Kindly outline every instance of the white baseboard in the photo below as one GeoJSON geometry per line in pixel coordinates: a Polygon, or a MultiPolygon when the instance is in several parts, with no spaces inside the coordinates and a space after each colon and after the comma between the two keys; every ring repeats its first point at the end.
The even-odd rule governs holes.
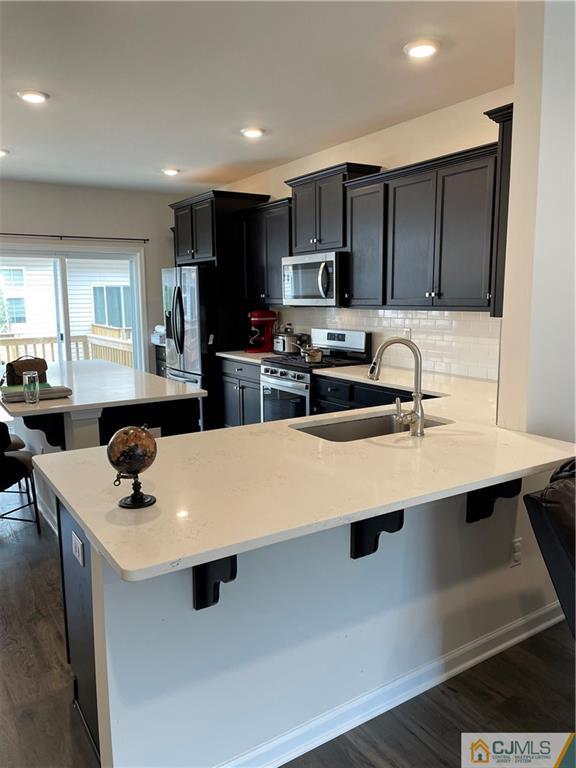
{"type": "Polygon", "coordinates": [[[220,765],[218,768],[276,768],[389,710],[496,654],[561,621],[564,617],[558,602],[556,601],[528,615],[490,632],[387,684],[328,712],[254,749],[220,765]]]}

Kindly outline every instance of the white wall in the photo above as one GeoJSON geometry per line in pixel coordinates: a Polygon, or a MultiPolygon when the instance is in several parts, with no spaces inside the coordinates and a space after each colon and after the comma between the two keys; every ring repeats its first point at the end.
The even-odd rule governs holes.
{"type": "MultiPolygon", "coordinates": [[[[388,169],[451,153],[497,140],[498,129],[496,124],[483,115],[484,111],[514,101],[513,86],[511,85],[453,105],[302,158],[235,182],[227,188],[245,192],[263,192],[279,198],[291,195],[291,189],[284,184],[284,180],[342,162],[356,162],[380,165],[388,169]]],[[[305,117],[301,128],[305,132],[305,117]]]]}
{"type": "Polygon", "coordinates": [[[147,336],[155,324],[163,321],[160,270],[173,264],[172,236],[170,229],[172,223],[172,212],[167,205],[185,196],[180,193],[161,193],[3,180],[0,183],[0,231],[29,234],[66,234],[86,236],[150,238],[150,242],[145,246],[146,292],[149,327],[145,331],[147,336]]]}
{"type": "Polygon", "coordinates": [[[574,403],[575,389],[574,358],[575,339],[574,324],[575,289],[574,270],[574,5],[565,2],[519,3],[517,11],[516,60],[516,83],[506,275],[502,329],[498,423],[504,426],[573,441],[576,434],[574,403]]]}

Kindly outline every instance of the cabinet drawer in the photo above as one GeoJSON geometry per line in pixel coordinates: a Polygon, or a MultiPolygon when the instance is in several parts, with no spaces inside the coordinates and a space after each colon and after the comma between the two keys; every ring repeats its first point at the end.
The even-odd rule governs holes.
{"type": "Polygon", "coordinates": [[[222,358],[222,373],[225,375],[245,379],[252,381],[259,382],[260,378],[260,364],[248,363],[222,358]]]}
{"type": "Polygon", "coordinates": [[[351,399],[350,395],[351,391],[351,385],[346,382],[330,379],[318,379],[316,382],[315,391],[315,395],[318,399],[325,400],[335,400],[347,402],[351,399]]]}
{"type": "Polygon", "coordinates": [[[399,397],[402,402],[410,401],[412,398],[410,393],[406,391],[394,390],[381,387],[375,387],[359,385],[354,385],[354,406],[359,408],[391,404],[395,402],[396,397],[399,397]]]}
{"type": "Polygon", "coordinates": [[[317,400],[314,404],[312,409],[314,414],[324,414],[336,412],[342,412],[350,410],[350,405],[342,403],[338,403],[324,400],[317,400]]]}

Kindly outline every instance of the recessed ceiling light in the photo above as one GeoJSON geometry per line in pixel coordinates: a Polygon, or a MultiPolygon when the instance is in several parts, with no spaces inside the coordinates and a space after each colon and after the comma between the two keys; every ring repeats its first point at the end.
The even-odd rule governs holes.
{"type": "Polygon", "coordinates": [[[259,138],[264,134],[264,130],[259,128],[243,128],[240,132],[244,137],[252,139],[259,138]]]}
{"type": "Polygon", "coordinates": [[[404,46],[403,50],[409,57],[417,59],[426,58],[430,57],[437,53],[439,46],[437,42],[426,40],[419,40],[411,42],[404,46]]]}
{"type": "Polygon", "coordinates": [[[23,91],[18,91],[17,94],[19,98],[29,103],[36,104],[40,104],[46,102],[50,98],[49,94],[38,91],[28,90],[23,91]]]}
{"type": "Polygon", "coordinates": [[[4,157],[9,154],[9,151],[4,149],[0,149],[0,158],[3,157],[4,157]]]}
{"type": "Polygon", "coordinates": [[[165,175],[170,176],[174,176],[179,175],[180,171],[179,169],[171,168],[166,168],[162,169],[162,171],[165,175]]]}

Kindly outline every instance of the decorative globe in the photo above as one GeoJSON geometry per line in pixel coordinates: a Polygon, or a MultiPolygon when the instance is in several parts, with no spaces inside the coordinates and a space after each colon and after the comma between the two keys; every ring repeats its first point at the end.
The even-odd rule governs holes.
{"type": "Polygon", "coordinates": [[[150,467],[156,458],[157,446],[155,439],[149,431],[143,427],[128,426],[117,431],[110,440],[107,447],[107,455],[110,463],[118,473],[132,477],[141,473],[150,467]]]}

